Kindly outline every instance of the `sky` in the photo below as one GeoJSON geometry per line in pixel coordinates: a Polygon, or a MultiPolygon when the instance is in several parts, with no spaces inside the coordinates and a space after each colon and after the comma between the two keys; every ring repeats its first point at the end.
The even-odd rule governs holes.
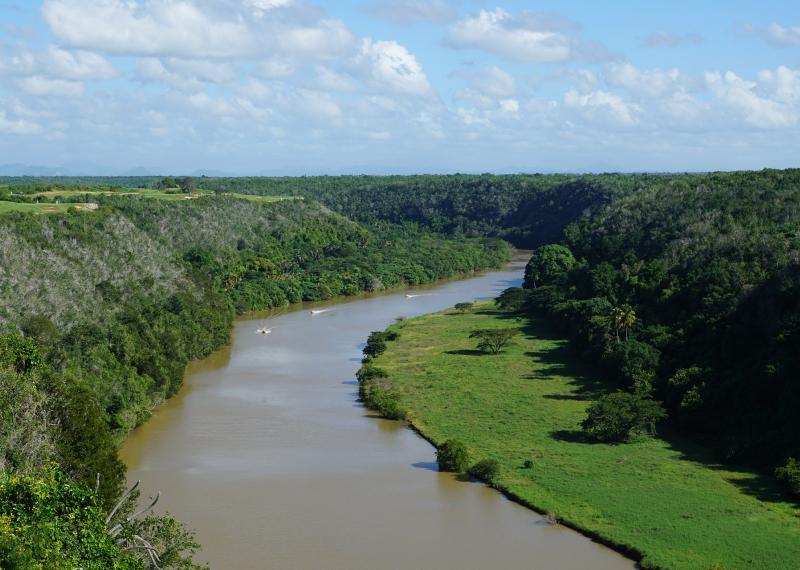
{"type": "Polygon", "coordinates": [[[76,174],[114,174],[140,167],[158,174],[198,172],[256,175],[494,172],[611,172],[732,170],[800,167],[800,2],[715,0],[516,1],[440,0],[47,0],[0,0],[0,163],[66,167],[76,174]]]}

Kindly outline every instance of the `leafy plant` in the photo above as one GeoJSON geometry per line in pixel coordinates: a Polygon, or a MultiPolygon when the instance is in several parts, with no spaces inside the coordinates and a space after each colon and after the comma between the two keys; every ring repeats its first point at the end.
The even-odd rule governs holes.
{"type": "Polygon", "coordinates": [[[451,439],[444,442],[437,450],[437,462],[441,471],[446,471],[460,473],[465,472],[469,467],[469,453],[464,443],[458,440],[451,439]]]}
{"type": "Polygon", "coordinates": [[[498,461],[494,459],[486,459],[478,462],[471,466],[468,471],[468,474],[476,478],[491,484],[500,472],[500,465],[498,461]]]}

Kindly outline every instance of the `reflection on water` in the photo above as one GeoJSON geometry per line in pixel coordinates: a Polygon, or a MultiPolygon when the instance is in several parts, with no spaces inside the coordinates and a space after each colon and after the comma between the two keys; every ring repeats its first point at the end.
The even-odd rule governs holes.
{"type": "Polygon", "coordinates": [[[400,315],[409,317],[439,310],[463,301],[493,297],[506,287],[520,284],[524,262],[516,262],[506,270],[414,290],[415,298],[400,293],[313,304],[248,316],[237,321],[231,345],[188,367],[183,391],[157,410],[150,422],[130,435],[122,452],[132,480],[143,479],[145,488],[162,490],[161,507],[193,525],[204,548],[202,557],[215,568],[357,569],[366,568],[519,569],[631,568],[633,563],[569,530],[541,523],[543,519],[481,484],[461,481],[436,469],[434,448],[400,423],[376,418],[356,402],[353,377],[359,366],[361,346],[371,330],[381,330],[400,315]],[[253,334],[261,327],[271,328],[271,334],[253,334]],[[313,315],[310,311],[337,308],[313,315]]]}

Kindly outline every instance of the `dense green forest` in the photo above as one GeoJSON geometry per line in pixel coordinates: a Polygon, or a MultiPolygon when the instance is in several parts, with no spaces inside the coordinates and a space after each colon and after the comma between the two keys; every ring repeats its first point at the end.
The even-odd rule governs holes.
{"type": "Polygon", "coordinates": [[[749,463],[773,469],[800,455],[800,273],[800,170],[708,175],[700,178],[672,180],[632,193],[566,229],[562,246],[546,246],[536,251],[527,271],[528,295],[506,298],[536,314],[549,314],[570,335],[586,357],[601,363],[608,381],[621,388],[663,402],[669,414],[668,425],[714,447],[725,461],[749,463]]]}
{"type": "MultiPolygon", "coordinates": [[[[110,508],[122,492],[124,468],[117,457],[117,444],[128,431],[148,418],[154,405],[178,391],[187,361],[204,356],[227,341],[234,316],[245,311],[419,283],[497,265],[508,258],[510,248],[499,239],[439,237],[410,225],[360,225],[307,200],[286,200],[270,203],[213,195],[173,201],[138,196],[93,194],[97,209],[91,212],[71,210],[62,214],[8,213],[0,216],[0,299],[0,467],[3,473],[0,483],[0,566],[29,559],[50,567],[72,567],[79,562],[104,569],[119,545],[94,532],[86,541],[104,541],[107,547],[89,556],[81,544],[48,553],[40,541],[51,532],[69,533],[69,528],[50,529],[43,512],[50,508],[54,524],[81,504],[101,512],[110,508]],[[98,488],[96,496],[84,496],[72,484],[98,488]],[[24,497],[25,511],[14,506],[14,497],[24,497]]],[[[176,555],[172,566],[164,564],[163,551],[174,550],[174,543],[193,545],[175,521],[158,519],[143,523],[155,538],[171,537],[162,550],[161,567],[192,567],[190,562],[176,555]]],[[[132,551],[142,554],[140,562],[147,565],[149,553],[133,544],[132,551]]],[[[85,522],[93,529],[97,519],[85,522]]]]}

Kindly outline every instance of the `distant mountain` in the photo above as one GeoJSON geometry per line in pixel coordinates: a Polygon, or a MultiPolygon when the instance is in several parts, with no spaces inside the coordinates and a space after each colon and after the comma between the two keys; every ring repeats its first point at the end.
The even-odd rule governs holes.
{"type": "Polygon", "coordinates": [[[70,174],[63,167],[50,167],[29,165],[18,163],[0,165],[0,176],[57,176],[70,174]]]}
{"type": "Polygon", "coordinates": [[[120,174],[122,176],[128,176],[133,177],[140,176],[147,177],[152,176],[156,176],[155,173],[142,166],[137,166],[125,171],[120,174]]]}

